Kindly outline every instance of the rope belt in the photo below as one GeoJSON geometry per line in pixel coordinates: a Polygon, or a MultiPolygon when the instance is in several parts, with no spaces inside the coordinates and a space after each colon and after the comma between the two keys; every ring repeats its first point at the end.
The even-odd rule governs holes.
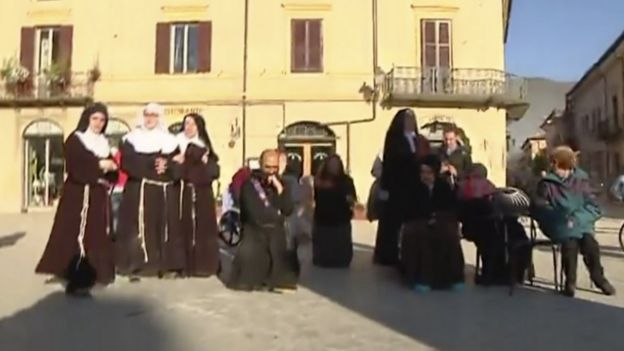
{"type": "Polygon", "coordinates": [[[192,229],[192,245],[194,248],[196,241],[196,225],[197,227],[196,218],[196,201],[197,203],[196,195],[196,191],[195,187],[192,183],[188,183],[181,181],[180,201],[179,206],[180,209],[179,214],[181,220],[182,218],[182,213],[184,194],[185,187],[189,187],[191,191],[192,204],[191,205],[192,229]]]}
{"type": "Polygon", "coordinates": [[[83,201],[82,208],[80,214],[80,223],[78,239],[77,239],[79,247],[80,253],[80,258],[76,264],[76,269],[81,261],[86,255],[86,251],[84,241],[86,230],[87,218],[89,206],[90,192],[90,185],[85,185],[83,189],[83,201]]]}
{"type": "MultiPolygon", "coordinates": [[[[144,262],[147,262],[148,256],[146,247],[145,232],[145,219],[144,215],[145,197],[145,185],[151,185],[158,186],[162,188],[165,205],[167,201],[167,190],[169,186],[173,184],[173,182],[167,182],[157,181],[149,179],[143,178],[140,186],[139,203],[138,236],[141,243],[141,246],[143,257],[144,262]]],[[[165,229],[164,227],[165,242],[169,241],[168,232],[167,213],[165,213],[165,229]]]]}
{"type": "MultiPolygon", "coordinates": [[[[76,269],[80,263],[82,259],[86,257],[86,250],[84,242],[85,237],[89,206],[90,198],[90,193],[91,185],[84,185],[83,190],[83,201],[81,210],[80,215],[80,219],[79,234],[77,240],[79,247],[80,254],[80,258],[76,264],[76,269]]],[[[98,184],[105,186],[109,184],[104,180],[99,178],[98,184]]],[[[107,221],[107,226],[106,230],[108,235],[110,227],[107,221]]]]}

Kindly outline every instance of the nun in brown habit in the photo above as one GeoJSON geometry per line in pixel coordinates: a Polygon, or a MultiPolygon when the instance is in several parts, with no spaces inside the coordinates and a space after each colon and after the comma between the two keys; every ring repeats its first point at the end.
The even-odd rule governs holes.
{"type": "Polygon", "coordinates": [[[53,275],[61,281],[66,281],[66,294],[86,296],[95,283],[106,285],[114,281],[114,256],[112,243],[109,236],[111,222],[108,192],[117,175],[117,166],[112,159],[108,141],[104,135],[108,121],[108,113],[105,105],[97,103],[85,109],[75,130],[67,139],[64,145],[64,153],[67,175],[59,205],[56,214],[50,237],[42,257],[36,268],[37,273],[53,275]]]}
{"type": "Polygon", "coordinates": [[[161,105],[150,103],[141,111],[137,128],[124,137],[121,149],[121,168],[128,176],[120,208],[120,214],[117,238],[117,263],[119,272],[129,276],[131,281],[137,281],[139,276],[155,276],[172,278],[181,276],[186,265],[184,240],[180,228],[180,163],[181,157],[177,138],[168,132],[163,121],[164,110],[161,105]]]}
{"type": "Polygon", "coordinates": [[[413,289],[419,292],[425,292],[434,289],[444,289],[463,290],[464,276],[464,260],[460,242],[456,195],[450,184],[440,176],[440,161],[437,156],[431,155],[424,158],[420,166],[420,180],[416,180],[416,184],[412,198],[419,200],[411,202],[405,223],[403,227],[401,245],[401,262],[406,281],[413,289]]]}
{"type": "Polygon", "coordinates": [[[202,116],[193,113],[186,116],[183,121],[183,131],[177,135],[181,153],[185,156],[181,161],[182,171],[181,229],[185,239],[186,255],[185,275],[190,276],[210,276],[216,273],[219,265],[219,256],[217,236],[218,230],[217,225],[214,194],[212,188],[212,182],[219,177],[220,169],[218,163],[219,158],[213,148],[202,116]]]}

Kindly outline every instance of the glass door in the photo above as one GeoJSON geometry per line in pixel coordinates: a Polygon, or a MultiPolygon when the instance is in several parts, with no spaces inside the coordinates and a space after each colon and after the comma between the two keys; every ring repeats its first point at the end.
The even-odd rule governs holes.
{"type": "Polygon", "coordinates": [[[288,144],[284,146],[287,156],[287,162],[288,164],[287,169],[293,171],[297,178],[301,178],[305,173],[305,149],[304,145],[296,145],[288,144]]]}
{"type": "Polygon", "coordinates": [[[334,153],[334,149],[333,145],[329,144],[325,145],[313,144],[310,149],[311,157],[311,174],[316,175],[319,169],[327,157],[333,153],[334,153]]]}

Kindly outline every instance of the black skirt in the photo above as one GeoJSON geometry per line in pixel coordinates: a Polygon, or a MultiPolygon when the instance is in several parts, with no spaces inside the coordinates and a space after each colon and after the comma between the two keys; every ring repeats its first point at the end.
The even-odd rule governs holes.
{"type": "Polygon", "coordinates": [[[314,225],[312,237],[313,245],[313,264],[320,267],[333,268],[348,268],[352,260],[353,254],[352,232],[351,223],[347,223],[330,226],[316,223],[314,225]]]}

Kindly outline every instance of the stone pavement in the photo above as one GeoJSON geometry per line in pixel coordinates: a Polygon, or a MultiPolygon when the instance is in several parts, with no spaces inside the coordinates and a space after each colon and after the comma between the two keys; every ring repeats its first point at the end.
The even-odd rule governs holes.
{"type": "MultiPolygon", "coordinates": [[[[470,286],[462,293],[440,292],[418,295],[401,286],[393,270],[371,266],[371,245],[374,241],[374,226],[364,222],[354,224],[356,251],[353,267],[348,270],[306,269],[298,292],[281,295],[266,293],[244,293],[228,291],[215,279],[193,279],[174,281],[146,280],[136,285],[120,278],[115,285],[96,292],[94,300],[66,299],[58,286],[44,284],[45,277],[33,275],[33,269],[47,239],[52,217],[49,213],[0,217],[0,351],[58,351],[114,350],[186,351],[203,350],[375,350],[622,350],[624,337],[618,333],[624,330],[624,253],[617,246],[616,236],[621,220],[606,219],[600,222],[598,237],[604,249],[606,271],[620,293],[617,297],[606,297],[591,291],[584,266],[579,267],[580,286],[588,291],[580,291],[576,300],[555,295],[551,290],[552,266],[550,252],[536,252],[537,273],[545,288],[522,288],[511,298],[505,288],[485,288],[470,286]]],[[[475,256],[472,245],[464,244],[467,272],[471,271],[475,256]]]]}

